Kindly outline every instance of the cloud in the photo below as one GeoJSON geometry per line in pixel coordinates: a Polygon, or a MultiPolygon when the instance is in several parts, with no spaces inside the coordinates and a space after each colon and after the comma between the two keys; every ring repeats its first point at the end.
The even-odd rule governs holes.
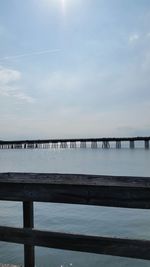
{"type": "Polygon", "coordinates": [[[136,43],[136,42],[140,40],[143,41],[144,44],[147,40],[148,39],[150,38],[150,32],[146,32],[148,33],[143,33],[140,35],[136,33],[133,34],[129,36],[128,40],[130,44],[136,43]]]}
{"type": "Polygon", "coordinates": [[[132,34],[129,38],[129,43],[132,43],[137,42],[140,38],[139,34],[132,34]]]}
{"type": "Polygon", "coordinates": [[[12,97],[20,100],[21,101],[31,103],[35,102],[34,101],[34,99],[26,94],[26,92],[25,94],[19,85],[18,87],[18,82],[20,81],[22,76],[20,72],[18,70],[10,69],[6,68],[2,66],[0,66],[0,95],[7,97],[12,97]]]}
{"type": "Polygon", "coordinates": [[[11,69],[3,68],[5,67],[0,66],[0,84],[8,84],[8,83],[20,80],[21,76],[21,73],[19,71],[11,69]]]}
{"type": "Polygon", "coordinates": [[[17,92],[16,90],[16,92],[12,94],[12,96],[24,102],[33,103],[35,102],[35,99],[29,96],[22,92],[17,91],[19,92],[17,92]]]}
{"type": "Polygon", "coordinates": [[[19,58],[26,57],[34,55],[39,55],[51,53],[56,53],[62,51],[59,49],[48,49],[46,50],[36,51],[25,53],[20,54],[16,55],[5,56],[5,57],[0,58],[0,61],[3,61],[11,59],[15,59],[19,58]]]}

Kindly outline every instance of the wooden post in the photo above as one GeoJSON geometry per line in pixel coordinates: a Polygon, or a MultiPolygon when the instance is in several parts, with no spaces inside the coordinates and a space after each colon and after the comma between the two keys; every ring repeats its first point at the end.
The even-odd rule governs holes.
{"type": "MultiPolygon", "coordinates": [[[[33,228],[34,226],[34,215],[33,206],[33,202],[29,201],[24,201],[23,204],[23,224],[24,228],[33,228]]],[[[34,247],[35,246],[24,245],[24,267],[34,267],[35,262],[34,247]]]]}

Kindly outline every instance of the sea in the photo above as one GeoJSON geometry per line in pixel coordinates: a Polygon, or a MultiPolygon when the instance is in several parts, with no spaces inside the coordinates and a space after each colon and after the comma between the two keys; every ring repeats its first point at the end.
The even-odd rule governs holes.
{"type": "MultiPolygon", "coordinates": [[[[0,150],[0,172],[32,172],[65,173],[109,175],[122,175],[150,177],[150,149],[145,149],[141,146],[134,149],[130,149],[126,147],[119,149],[112,148],[108,149],[99,148],[95,149],[88,148],[84,149],[79,148],[73,149],[15,149],[11,150],[7,149],[0,150]]],[[[150,239],[150,211],[148,210],[101,207],[78,205],[42,203],[34,203],[35,223],[35,228],[39,229],[97,235],[141,239],[150,239]]],[[[69,251],[35,247],[36,267],[115,267],[150,267],[150,261],[92,254],[90,253],[72,252],[69,251]]],[[[0,225],[16,227],[22,227],[22,204],[18,202],[14,202],[0,201],[0,225]]],[[[0,242],[0,263],[23,264],[23,245],[12,244],[3,242],[0,242]]]]}

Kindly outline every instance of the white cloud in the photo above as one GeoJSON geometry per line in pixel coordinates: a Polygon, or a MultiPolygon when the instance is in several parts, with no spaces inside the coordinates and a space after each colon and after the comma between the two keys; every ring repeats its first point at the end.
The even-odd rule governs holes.
{"type": "Polygon", "coordinates": [[[21,73],[19,71],[11,69],[5,68],[1,66],[0,67],[0,84],[8,84],[8,83],[20,80],[21,76],[21,73]]]}
{"type": "Polygon", "coordinates": [[[22,75],[21,74],[18,70],[10,69],[0,66],[0,95],[2,95],[8,97],[12,97],[24,102],[33,103],[34,101],[34,99],[33,98],[29,96],[25,93],[23,91],[17,84],[21,79],[22,75]]]}
{"type": "Polygon", "coordinates": [[[33,103],[36,101],[31,97],[22,92],[18,92],[20,91],[16,92],[13,94],[11,95],[14,97],[24,102],[24,101],[29,103],[33,103]]]}
{"type": "Polygon", "coordinates": [[[26,57],[36,55],[50,54],[49,53],[51,54],[56,53],[62,51],[59,49],[48,49],[46,50],[34,51],[26,53],[25,53],[14,55],[7,56],[0,58],[0,61],[8,60],[10,59],[14,59],[26,57]]]}
{"type": "Polygon", "coordinates": [[[142,36],[142,41],[146,41],[147,38],[150,38],[150,32],[146,32],[148,33],[142,33],[141,37],[139,34],[135,33],[129,36],[128,40],[130,44],[135,43],[141,39],[142,36]]]}
{"type": "Polygon", "coordinates": [[[129,43],[133,43],[138,41],[140,37],[139,34],[132,34],[129,38],[129,43]]]}

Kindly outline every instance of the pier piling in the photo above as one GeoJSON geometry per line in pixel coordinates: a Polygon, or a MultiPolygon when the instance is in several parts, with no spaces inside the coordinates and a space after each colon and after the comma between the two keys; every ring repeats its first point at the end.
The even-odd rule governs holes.
{"type": "Polygon", "coordinates": [[[92,141],[91,143],[91,147],[92,149],[96,149],[97,147],[97,142],[96,141],[92,141]]]}
{"type": "Polygon", "coordinates": [[[102,146],[102,148],[106,149],[110,148],[110,146],[109,141],[103,141],[102,146]]]}
{"type": "Polygon", "coordinates": [[[145,149],[149,149],[149,140],[145,140],[145,149]]]}
{"type": "Polygon", "coordinates": [[[135,147],[134,140],[130,140],[130,149],[134,149],[135,147]]]}
{"type": "Polygon", "coordinates": [[[86,142],[85,141],[81,141],[80,144],[80,148],[86,148],[86,142]]]}
{"type": "Polygon", "coordinates": [[[121,149],[121,141],[116,141],[116,147],[117,149],[121,149]]]}

